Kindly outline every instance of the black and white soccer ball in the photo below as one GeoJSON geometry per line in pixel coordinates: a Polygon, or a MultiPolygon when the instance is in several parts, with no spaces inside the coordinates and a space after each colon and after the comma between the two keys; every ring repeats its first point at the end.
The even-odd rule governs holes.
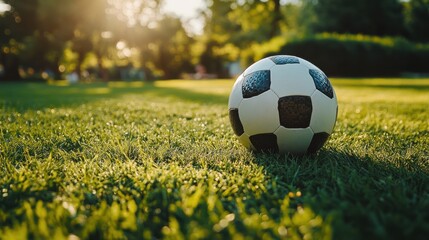
{"type": "Polygon", "coordinates": [[[311,63],[299,57],[286,55],[278,55],[265,58],[251,65],[237,78],[229,98],[229,116],[232,127],[240,142],[246,147],[252,150],[299,154],[314,153],[322,147],[332,132],[337,118],[338,109],[337,98],[334,90],[326,75],[317,67],[311,63]]]}

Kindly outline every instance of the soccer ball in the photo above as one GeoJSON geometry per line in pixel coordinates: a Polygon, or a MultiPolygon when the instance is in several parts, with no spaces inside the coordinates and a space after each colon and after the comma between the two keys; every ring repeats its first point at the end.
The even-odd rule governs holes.
{"type": "Polygon", "coordinates": [[[338,109],[337,98],[333,88],[325,74],[313,64],[299,57],[286,55],[278,55],[265,58],[251,65],[237,78],[229,98],[229,117],[234,132],[242,144],[249,149],[266,152],[273,152],[299,154],[314,153],[322,147],[332,132],[337,118],[338,109]]]}

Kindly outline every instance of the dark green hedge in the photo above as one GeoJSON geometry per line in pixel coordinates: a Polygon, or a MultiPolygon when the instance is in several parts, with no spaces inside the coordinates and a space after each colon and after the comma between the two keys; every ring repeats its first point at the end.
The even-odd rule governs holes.
{"type": "Polygon", "coordinates": [[[299,56],[313,63],[323,70],[327,74],[333,76],[395,76],[407,73],[416,73],[429,74],[429,45],[418,45],[401,38],[384,38],[355,35],[323,34],[315,36],[292,40],[287,42],[278,52],[271,53],[268,55],[279,54],[283,54],[299,56]]]}

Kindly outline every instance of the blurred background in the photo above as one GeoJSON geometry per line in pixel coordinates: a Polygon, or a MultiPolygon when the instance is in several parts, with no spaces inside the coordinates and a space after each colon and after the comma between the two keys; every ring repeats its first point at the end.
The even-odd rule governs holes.
{"type": "Polygon", "coordinates": [[[236,76],[251,63],[269,55],[280,54],[296,55],[311,61],[331,76],[427,76],[429,72],[429,0],[206,0],[2,0],[0,4],[0,81],[44,81],[50,79],[66,79],[73,81],[145,80],[188,78],[186,79],[228,78],[236,76]]]}

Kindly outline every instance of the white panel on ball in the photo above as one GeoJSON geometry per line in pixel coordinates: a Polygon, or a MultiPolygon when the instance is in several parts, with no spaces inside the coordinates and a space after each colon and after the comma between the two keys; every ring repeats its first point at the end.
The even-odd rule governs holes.
{"type": "Polygon", "coordinates": [[[304,64],[306,66],[310,69],[317,69],[321,71],[319,68],[312,63],[304,59],[300,58],[300,63],[304,64]]]}
{"type": "Polygon", "coordinates": [[[259,95],[251,98],[244,99],[241,103],[238,110],[239,114],[244,130],[244,132],[250,136],[256,134],[267,133],[271,133],[275,131],[280,125],[279,116],[277,106],[278,99],[277,95],[270,90],[269,90],[259,95]]]}
{"type": "Polygon", "coordinates": [[[240,103],[243,99],[242,93],[242,87],[243,79],[244,79],[243,75],[240,75],[237,79],[234,84],[233,89],[230,95],[228,105],[230,109],[233,108],[238,108],[238,107],[240,103]]]}
{"type": "Polygon", "coordinates": [[[280,97],[291,95],[300,95],[309,96],[313,93],[316,88],[310,74],[308,69],[305,65],[299,64],[286,64],[284,65],[277,65],[271,68],[271,90],[273,91],[280,97]]]}
{"type": "Polygon", "coordinates": [[[337,101],[336,96],[334,91],[334,96],[332,99],[328,97],[318,90],[313,93],[311,97],[312,101],[313,110],[311,119],[310,126],[314,133],[325,132],[331,134],[333,130],[336,121],[337,109],[337,101]]]}
{"type": "Polygon", "coordinates": [[[290,129],[281,127],[274,133],[277,137],[277,141],[280,153],[285,153],[290,152],[288,153],[302,154],[306,153],[309,146],[312,140],[314,133],[310,128],[298,129],[290,129]]]}
{"type": "Polygon", "coordinates": [[[257,71],[264,70],[268,70],[273,66],[276,64],[271,60],[268,58],[266,58],[254,63],[245,70],[243,74],[245,76],[250,73],[257,71]]]}

